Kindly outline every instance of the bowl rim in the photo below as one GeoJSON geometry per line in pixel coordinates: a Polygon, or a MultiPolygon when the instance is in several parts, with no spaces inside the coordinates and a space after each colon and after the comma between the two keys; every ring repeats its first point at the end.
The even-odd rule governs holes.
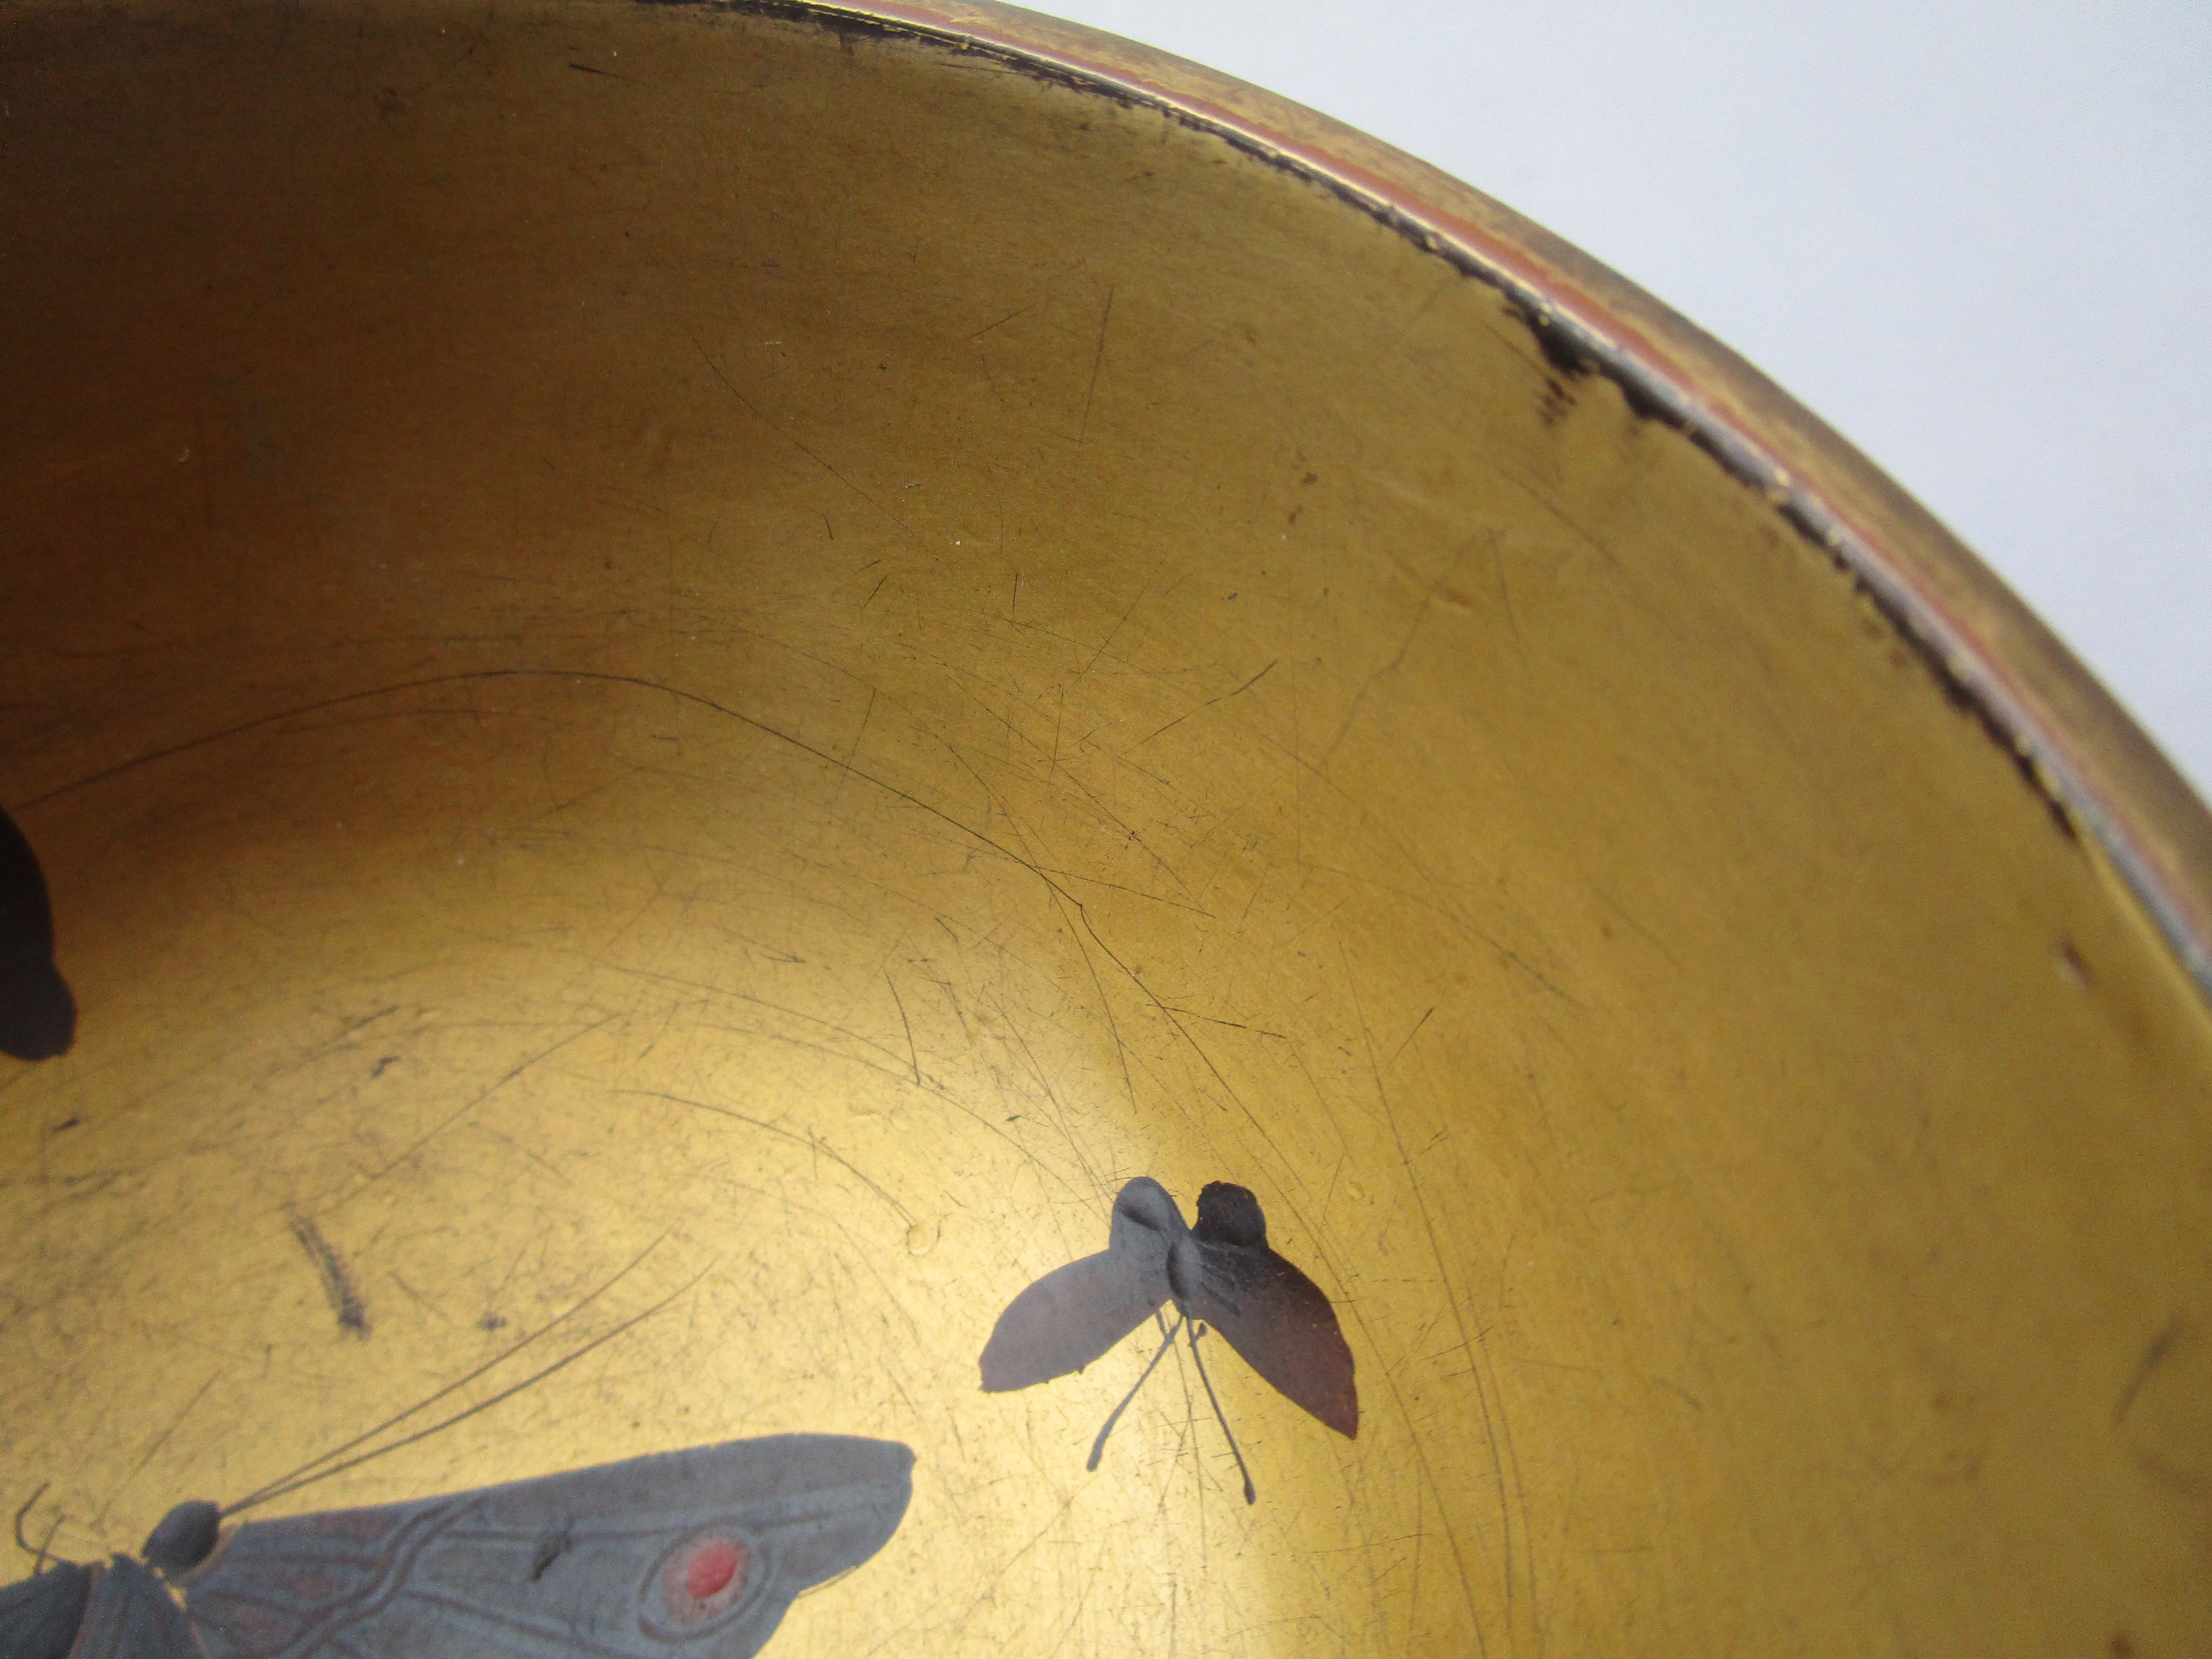
{"type": "Polygon", "coordinates": [[[2212,814],[2166,756],[2063,642],[1964,543],[1839,434],[1731,350],[1620,276],[1516,212],[1429,164],[1308,107],[1187,60],[1096,29],[991,0],[609,0],[775,19],[933,44],[1083,91],[1150,107],[1324,188],[1505,298],[1555,372],[1611,379],[1638,412],[1680,429],[1741,484],[1760,491],[1798,533],[1851,579],[1960,705],[2008,756],[2065,834],[2078,840],[2081,829],[2141,904],[2208,1004],[2212,1004],[2212,814]]]}
{"type": "MultiPolygon", "coordinates": [[[[1802,538],[1844,574],[2017,769],[2062,833],[2111,866],[2179,961],[2205,1012],[2212,1012],[2212,811],[2130,714],[2061,641],[1959,538],[1841,436],[1736,354],[1625,278],[1508,207],[1424,161],[1300,104],[1152,47],[994,0],[588,0],[592,6],[757,18],[930,45],[1123,104],[1149,107],[1329,192],[1464,275],[1498,291],[1556,374],[1611,380],[1637,413],[1674,427],[1743,487],[1758,490],[1802,538]]],[[[412,0],[409,11],[437,11],[451,0],[412,0]]]]}

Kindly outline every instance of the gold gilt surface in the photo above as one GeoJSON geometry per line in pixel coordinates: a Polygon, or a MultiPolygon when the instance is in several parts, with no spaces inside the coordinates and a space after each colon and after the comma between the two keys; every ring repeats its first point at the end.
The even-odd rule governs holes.
{"type": "Polygon", "coordinates": [[[13,6],[0,21],[0,795],[44,858],[82,1027],[68,1057],[0,1069],[0,1499],[75,1559],[131,1547],[174,1500],[244,1493],[560,1324],[445,1402],[458,1408],[580,1355],[483,1413],[283,1500],[280,1511],[393,1500],[738,1436],[817,1430],[903,1440],[918,1455],[911,1511],[878,1558],[792,1609],[771,1654],[2193,1654],[2212,1644],[2212,1019],[2120,882],[1829,560],[1681,434],[1549,366],[1499,295],[1322,189],[1166,116],[924,43],[704,10],[368,4],[13,6]],[[1364,1404],[1358,1442],[1333,1436],[1224,1354],[1215,1375],[1260,1488],[1248,1509],[1193,1376],[1166,1367],[1089,1476],[1085,1451],[1147,1345],[1027,1393],[982,1395],[975,1361],[1000,1307],[1037,1274],[1103,1244],[1109,1195],[1134,1175],[1243,1182],[1341,1313],[1364,1404]],[[312,1223],[359,1299],[349,1327],[300,1234],[312,1223]]]}

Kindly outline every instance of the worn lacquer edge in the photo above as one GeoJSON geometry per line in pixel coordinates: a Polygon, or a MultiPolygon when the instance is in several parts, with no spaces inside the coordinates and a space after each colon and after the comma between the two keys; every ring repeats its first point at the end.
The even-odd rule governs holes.
{"type": "Polygon", "coordinates": [[[2007,752],[2065,834],[2083,828],[2212,1004],[2212,815],[2164,755],[2063,643],[1964,544],[1850,445],[1734,353],[1626,281],[1518,214],[1427,164],[1294,102],[1133,41],[988,0],[644,0],[924,40],[1115,99],[1151,106],[1314,181],[1504,295],[1529,325],[1533,343],[1564,373],[1598,372],[1614,381],[1637,411],[1676,427],[1772,507],[1858,586],[1957,701],[2007,752]]]}

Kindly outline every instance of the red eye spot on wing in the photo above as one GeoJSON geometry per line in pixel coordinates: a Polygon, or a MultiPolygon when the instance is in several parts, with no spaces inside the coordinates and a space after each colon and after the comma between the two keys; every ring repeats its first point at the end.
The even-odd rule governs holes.
{"type": "Polygon", "coordinates": [[[746,1589],[752,1568],[752,1552],[744,1541],[724,1532],[697,1533],[679,1543],[665,1556],[653,1576],[647,1624],[677,1632],[692,1631],[714,1621],[737,1605],[746,1589]]]}
{"type": "Polygon", "coordinates": [[[739,1571],[743,1560],[742,1547],[732,1540],[717,1540],[702,1545],[691,1558],[684,1576],[684,1588],[694,1599],[706,1601],[725,1588],[739,1571]]]}

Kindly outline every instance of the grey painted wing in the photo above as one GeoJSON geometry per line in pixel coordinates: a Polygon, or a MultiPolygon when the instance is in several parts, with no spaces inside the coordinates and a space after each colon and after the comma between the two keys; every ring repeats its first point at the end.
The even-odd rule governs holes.
{"type": "Polygon", "coordinates": [[[158,1577],[135,1559],[119,1554],[98,1570],[75,1645],[68,1650],[70,1659],[201,1659],[185,1618],[158,1577]]]}
{"type": "Polygon", "coordinates": [[[1021,1389],[1079,1370],[1110,1351],[1169,1297],[1164,1250],[1155,1267],[1136,1255],[1109,1250],[1065,1265],[1027,1286],[1003,1311],[980,1358],[983,1390],[995,1392],[1021,1389]]]}
{"type": "Polygon", "coordinates": [[[1127,1182],[1114,1203],[1108,1249],[1058,1267],[1023,1290],[1000,1315],[980,1360],[983,1389],[994,1392],[1025,1388],[1082,1369],[1114,1347],[1170,1297],[1167,1262],[1173,1241],[1188,1236],[1182,1218],[1164,1188],[1146,1176],[1127,1182]]]}
{"type": "Polygon", "coordinates": [[[748,1659],[769,1638],[795,1595],[868,1559],[896,1531],[910,1498],[913,1453],[899,1443],[843,1437],[792,1435],[696,1448],[413,1503],[245,1524],[185,1588],[189,1619],[209,1659],[551,1659],[551,1656],[594,1656],[599,1659],[748,1659]]]}
{"type": "Polygon", "coordinates": [[[1200,1287],[1188,1299],[1188,1312],[1218,1329],[1253,1370],[1292,1401],[1346,1437],[1357,1437],[1358,1414],[1352,1358],[1327,1295],[1294,1264],[1266,1246],[1228,1246],[1200,1238],[1196,1242],[1200,1261],[1200,1287]]]}
{"type": "Polygon", "coordinates": [[[33,1577],[0,1589],[0,1654],[9,1659],[65,1659],[81,1626],[98,1569],[67,1562],[56,1564],[33,1577]]]}

